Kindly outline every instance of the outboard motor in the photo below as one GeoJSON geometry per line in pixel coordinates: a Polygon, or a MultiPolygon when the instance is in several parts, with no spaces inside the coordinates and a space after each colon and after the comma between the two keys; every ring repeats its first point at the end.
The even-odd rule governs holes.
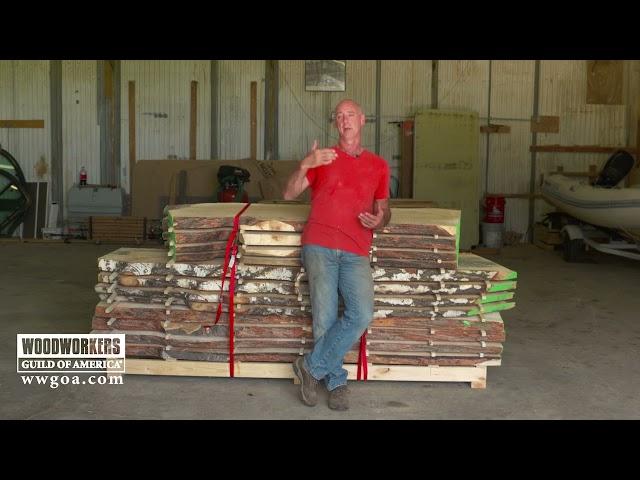
{"type": "Polygon", "coordinates": [[[630,173],[635,163],[635,160],[631,154],[623,150],[619,150],[612,155],[608,160],[593,184],[595,186],[599,186],[605,188],[610,188],[614,187],[630,173]]]}

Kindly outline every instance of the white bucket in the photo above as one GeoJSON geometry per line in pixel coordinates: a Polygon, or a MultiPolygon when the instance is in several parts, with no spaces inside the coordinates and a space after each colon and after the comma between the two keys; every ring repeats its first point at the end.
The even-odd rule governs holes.
{"type": "Polygon", "coordinates": [[[503,231],[504,223],[490,223],[482,222],[482,233],[483,241],[484,245],[488,248],[502,248],[503,244],[503,231]]]}

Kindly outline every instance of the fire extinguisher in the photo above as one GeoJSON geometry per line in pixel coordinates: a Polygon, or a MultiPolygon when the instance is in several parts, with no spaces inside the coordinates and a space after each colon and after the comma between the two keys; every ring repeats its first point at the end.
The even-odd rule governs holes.
{"type": "Polygon", "coordinates": [[[87,172],[84,166],[82,166],[79,175],[79,185],[82,186],[86,186],[87,184],[87,172]]]}

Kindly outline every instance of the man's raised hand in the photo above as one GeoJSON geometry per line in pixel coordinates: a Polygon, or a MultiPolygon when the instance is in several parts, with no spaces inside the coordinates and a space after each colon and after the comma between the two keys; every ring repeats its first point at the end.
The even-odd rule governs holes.
{"type": "Polygon", "coordinates": [[[314,139],[314,143],[312,149],[302,161],[302,166],[306,168],[314,168],[325,165],[331,164],[335,159],[337,155],[334,149],[330,148],[322,149],[318,149],[318,141],[314,139]]]}

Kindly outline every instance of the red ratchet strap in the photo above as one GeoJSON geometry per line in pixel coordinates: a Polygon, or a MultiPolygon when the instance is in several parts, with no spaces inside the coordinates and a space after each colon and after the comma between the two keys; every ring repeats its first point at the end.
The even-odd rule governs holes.
{"type": "MultiPolygon", "coordinates": [[[[220,289],[218,306],[216,314],[215,324],[218,323],[222,310],[222,303],[223,291],[232,251],[232,247],[236,238],[239,227],[239,219],[241,215],[251,204],[247,203],[238,214],[235,215],[233,227],[227,242],[225,250],[225,255],[223,267],[223,271],[221,281],[221,287],[220,289]]],[[[235,263],[235,257],[234,259],[234,265],[235,263]]]]}
{"type": "Polygon", "coordinates": [[[368,368],[366,350],[366,330],[362,335],[360,340],[360,344],[358,360],[357,371],[357,380],[367,380],[368,376],[368,368]]]}
{"type": "Polygon", "coordinates": [[[229,322],[229,347],[230,351],[229,360],[230,377],[234,377],[234,299],[236,267],[237,247],[237,242],[235,242],[239,228],[239,221],[240,217],[247,209],[251,205],[248,202],[235,216],[232,230],[228,239],[225,251],[225,256],[221,281],[221,287],[219,295],[219,301],[216,316],[215,324],[217,324],[221,315],[223,292],[226,276],[231,262],[231,275],[229,287],[228,302],[229,306],[228,310],[229,322]]]}

